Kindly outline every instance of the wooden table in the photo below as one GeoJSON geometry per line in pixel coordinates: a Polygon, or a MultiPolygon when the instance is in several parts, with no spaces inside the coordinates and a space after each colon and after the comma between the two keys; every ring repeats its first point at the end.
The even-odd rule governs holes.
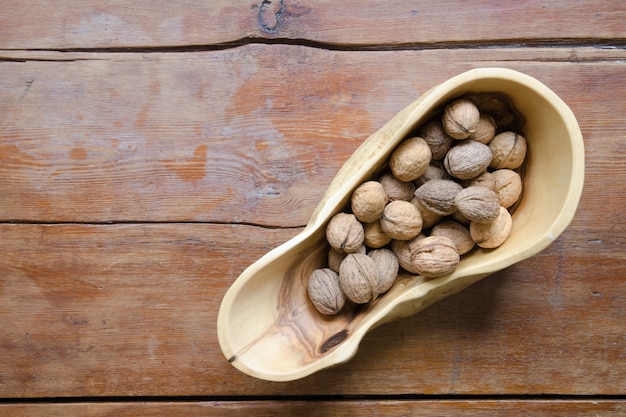
{"type": "Polygon", "coordinates": [[[492,415],[626,415],[626,211],[626,3],[587,1],[311,1],[291,0],[207,1],[4,1],[0,13],[0,308],[0,416],[41,416],[418,415],[475,416],[492,415]],[[573,224],[545,252],[496,274],[414,316],[382,326],[366,336],[356,357],[348,363],[294,382],[276,383],[254,379],[234,369],[222,355],[216,337],[216,318],[222,296],[245,267],[301,230],[337,170],[367,136],[429,88],[467,69],[491,66],[509,67],[538,78],[561,96],[576,114],[586,143],[586,184],[573,224]]]}

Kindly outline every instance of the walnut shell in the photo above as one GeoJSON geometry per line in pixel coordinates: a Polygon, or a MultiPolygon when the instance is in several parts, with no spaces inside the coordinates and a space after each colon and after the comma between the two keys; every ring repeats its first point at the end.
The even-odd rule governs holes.
{"type": "Polygon", "coordinates": [[[402,200],[409,201],[413,198],[413,194],[416,188],[414,182],[407,182],[401,181],[395,177],[392,173],[387,173],[380,177],[380,182],[384,189],[388,197],[389,201],[402,200]]]}
{"type": "Polygon", "coordinates": [[[398,260],[400,267],[409,272],[415,274],[419,273],[414,267],[411,261],[411,255],[415,246],[416,246],[417,242],[427,237],[421,233],[414,238],[410,240],[392,240],[391,245],[391,250],[396,256],[398,260]]]}
{"type": "Polygon", "coordinates": [[[442,215],[436,213],[429,210],[421,204],[417,197],[414,197],[410,202],[417,207],[420,213],[422,220],[422,230],[426,230],[430,229],[437,223],[442,219],[442,215]]]}
{"type": "MultiPolygon", "coordinates": [[[[338,251],[331,247],[328,252],[328,267],[332,270],[338,273],[339,271],[340,265],[343,260],[347,255],[346,253],[338,251]]],[[[355,253],[360,253],[365,254],[367,249],[363,243],[355,253]]]]}
{"type": "Polygon", "coordinates": [[[460,191],[455,198],[455,205],[460,213],[472,222],[483,223],[488,223],[494,220],[498,217],[500,206],[499,198],[496,192],[485,187],[479,186],[470,186],[460,191]]]}
{"type": "Polygon", "coordinates": [[[378,290],[380,286],[379,281],[379,271],[373,259],[364,254],[359,254],[353,253],[347,255],[341,264],[339,272],[339,278],[340,286],[346,297],[355,303],[360,304],[366,303],[373,300],[379,295],[378,290]]]}
{"type": "Polygon", "coordinates": [[[500,206],[499,215],[492,223],[482,223],[470,222],[470,234],[477,245],[483,248],[494,248],[498,247],[504,243],[510,235],[512,227],[512,217],[506,208],[500,206]]]}
{"type": "Polygon", "coordinates": [[[376,249],[369,252],[368,256],[373,259],[379,270],[379,286],[377,290],[378,294],[382,294],[388,291],[394,284],[397,278],[399,269],[399,264],[398,259],[394,253],[389,249],[376,249]]]}
{"type": "Polygon", "coordinates": [[[427,278],[435,278],[450,274],[455,270],[460,260],[460,256],[457,251],[455,245],[449,238],[440,236],[429,236],[417,242],[413,249],[411,256],[411,262],[417,273],[427,278]]]}
{"type": "Polygon", "coordinates": [[[432,121],[427,123],[419,130],[418,135],[424,139],[430,148],[433,160],[441,160],[453,145],[454,139],[446,133],[440,121],[432,121]]]}
{"type": "Polygon", "coordinates": [[[433,160],[428,166],[422,175],[414,181],[415,185],[419,187],[428,181],[434,179],[450,179],[450,175],[448,173],[445,169],[442,161],[433,160]]]}
{"type": "Polygon", "coordinates": [[[466,97],[476,104],[481,114],[487,114],[493,118],[497,127],[502,130],[512,128],[517,121],[515,116],[506,98],[501,95],[491,94],[476,94],[466,97]]]}
{"type": "Polygon", "coordinates": [[[510,131],[497,134],[492,141],[488,145],[493,155],[492,159],[489,166],[496,169],[500,169],[504,168],[511,169],[515,169],[521,166],[526,156],[527,148],[526,139],[521,135],[510,131]]]}
{"type": "Polygon", "coordinates": [[[346,301],[346,297],[340,286],[338,273],[327,268],[314,270],[308,281],[307,291],[310,299],[316,310],[325,315],[330,315],[338,313],[343,307],[346,301]]]}
{"type": "Polygon", "coordinates": [[[427,182],[415,191],[415,196],[418,200],[426,209],[443,216],[453,214],[457,209],[454,203],[455,196],[463,189],[461,185],[452,180],[440,180],[434,179],[427,182]]]}
{"type": "Polygon", "coordinates": [[[340,252],[348,253],[352,253],[357,251],[364,241],[364,231],[363,227],[354,214],[341,212],[334,215],[329,222],[326,229],[326,236],[329,243],[333,248],[340,252]]]}
{"type": "Polygon", "coordinates": [[[428,166],[432,157],[430,148],[424,139],[420,137],[412,137],[402,141],[393,151],[389,159],[389,166],[393,175],[401,181],[413,181],[422,175],[428,166]]]}
{"type": "Polygon", "coordinates": [[[480,113],[476,105],[471,101],[467,99],[457,99],[448,104],[444,109],[442,120],[442,124],[447,134],[453,138],[459,140],[468,138],[474,131],[475,133],[480,117],[480,113]]]}
{"type": "Polygon", "coordinates": [[[385,208],[380,221],[382,230],[393,239],[402,240],[408,240],[418,235],[422,228],[422,219],[419,210],[414,205],[407,201],[397,200],[389,203],[385,208]]]}
{"type": "Polygon", "coordinates": [[[492,174],[495,180],[495,186],[494,190],[497,194],[500,201],[500,205],[506,208],[510,207],[518,201],[521,195],[522,189],[522,180],[520,175],[515,171],[508,169],[501,169],[492,172],[492,174]]]}
{"type": "Polygon", "coordinates": [[[360,221],[364,223],[370,223],[379,219],[382,215],[384,209],[388,201],[387,195],[382,185],[377,181],[367,181],[358,186],[351,195],[351,208],[353,213],[357,218],[360,221]]]}
{"type": "Polygon", "coordinates": [[[488,144],[495,136],[496,129],[496,125],[494,119],[490,116],[485,114],[481,114],[476,129],[468,138],[484,144],[488,144]]]}
{"type": "Polygon", "coordinates": [[[474,178],[486,171],[492,159],[492,152],[489,146],[472,140],[467,140],[451,148],[444,158],[444,165],[448,173],[454,177],[463,180],[474,178]]]}
{"type": "Polygon", "coordinates": [[[365,245],[370,248],[380,248],[388,244],[392,239],[392,238],[383,231],[379,220],[374,222],[370,223],[364,225],[364,235],[365,233],[364,241],[365,245]]]}
{"type": "Polygon", "coordinates": [[[485,187],[494,191],[496,190],[496,181],[495,176],[490,172],[486,171],[478,176],[472,179],[463,181],[462,183],[464,187],[477,186],[481,186],[485,187]]]}
{"type": "Polygon", "coordinates": [[[444,220],[434,226],[431,232],[431,236],[436,236],[445,237],[451,240],[454,244],[458,254],[463,255],[472,250],[475,245],[475,243],[470,234],[468,227],[460,223],[453,220],[444,220]]]}

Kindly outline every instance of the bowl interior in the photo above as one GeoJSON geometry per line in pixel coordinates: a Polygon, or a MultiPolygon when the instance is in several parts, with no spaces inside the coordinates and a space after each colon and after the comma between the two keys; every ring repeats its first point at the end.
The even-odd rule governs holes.
{"type": "Polygon", "coordinates": [[[223,301],[218,320],[218,335],[223,352],[233,365],[251,375],[268,380],[291,380],[345,361],[353,356],[363,335],[378,324],[411,314],[431,303],[470,284],[469,276],[475,280],[535,254],[545,248],[567,227],[573,216],[581,193],[584,174],[582,139],[577,123],[570,109],[548,88],[533,78],[506,69],[481,69],[464,73],[432,89],[409,107],[404,122],[393,126],[394,135],[384,128],[370,137],[343,166],[349,175],[340,175],[316,210],[307,228],[293,239],[270,252],[248,268],[232,286],[223,301]],[[528,142],[528,154],[524,172],[524,189],[522,197],[513,213],[513,228],[510,238],[499,248],[492,250],[476,249],[463,257],[457,271],[449,276],[426,281],[422,277],[404,274],[390,291],[366,306],[351,306],[335,316],[327,317],[318,313],[308,300],[305,287],[312,270],[325,264],[328,248],[325,238],[325,225],[332,215],[344,209],[351,193],[360,183],[375,176],[384,164],[393,148],[411,131],[426,121],[440,106],[454,98],[475,93],[496,93],[506,95],[525,120],[521,131],[528,142]]]}

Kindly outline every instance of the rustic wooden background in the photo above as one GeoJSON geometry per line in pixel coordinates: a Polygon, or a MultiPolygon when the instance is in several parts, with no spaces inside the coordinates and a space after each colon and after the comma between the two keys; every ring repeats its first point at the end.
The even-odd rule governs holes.
{"type": "Polygon", "coordinates": [[[617,416],[626,414],[626,167],[626,3],[615,1],[376,1],[280,0],[214,1],[154,0],[120,1],[4,0],[0,9],[0,346],[0,416],[99,416],[360,415],[469,416],[526,414],[617,416]],[[543,81],[569,104],[581,125],[586,147],[586,182],[579,209],[569,229],[545,252],[496,274],[414,316],[378,328],[366,337],[356,357],[349,363],[291,383],[271,383],[247,377],[226,362],[216,340],[216,316],[223,294],[248,264],[301,230],[334,174],[362,140],[429,88],[467,69],[498,65],[522,71],[543,81]]]}

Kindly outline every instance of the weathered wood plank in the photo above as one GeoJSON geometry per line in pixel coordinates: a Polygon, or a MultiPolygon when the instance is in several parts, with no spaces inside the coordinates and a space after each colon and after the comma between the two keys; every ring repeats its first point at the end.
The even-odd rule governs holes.
{"type": "Polygon", "coordinates": [[[301,39],[340,45],[378,45],[464,43],[523,43],[541,40],[569,40],[586,41],[591,38],[611,42],[626,38],[623,22],[626,17],[626,8],[622,2],[600,2],[587,0],[546,2],[540,1],[439,1],[341,1],[265,0],[193,2],[185,1],[162,1],[105,2],[92,0],[78,2],[49,1],[36,3],[10,0],[4,2],[0,15],[0,49],[33,49],[155,47],[222,44],[248,38],[274,38],[301,39]]]}
{"type": "Polygon", "coordinates": [[[329,416],[402,416],[432,416],[436,415],[474,417],[481,417],[487,415],[495,417],[516,415],[551,416],[556,415],[605,417],[622,416],[626,408],[626,402],[618,400],[543,400],[525,401],[521,400],[479,401],[457,400],[459,401],[413,400],[394,401],[376,400],[306,401],[268,401],[200,402],[176,403],[172,402],[146,403],[101,403],[0,405],[0,415],[27,417],[64,417],[70,415],[78,415],[86,417],[101,417],[113,415],[120,417],[179,417],[196,416],[200,417],[259,416],[291,417],[297,415],[305,415],[314,417],[329,416]]]}
{"type": "Polygon", "coordinates": [[[543,253],[496,274],[410,318],[381,326],[366,337],[356,357],[349,363],[291,383],[271,383],[250,378],[233,368],[220,353],[215,334],[217,313],[223,294],[241,271],[262,254],[294,235],[300,229],[270,229],[238,225],[174,224],[104,225],[0,225],[0,323],[0,398],[20,398],[81,396],[226,395],[507,394],[618,395],[626,392],[626,345],[624,300],[626,296],[624,240],[623,226],[614,226],[613,231],[577,222],[543,253]]]}
{"type": "Polygon", "coordinates": [[[282,226],[303,226],[338,169],[361,141],[424,91],[454,75],[477,66],[508,66],[539,78],[563,97],[577,115],[585,136],[589,167],[585,203],[593,205],[592,216],[603,210],[607,201],[615,210],[605,220],[615,220],[626,197],[623,165],[617,160],[624,149],[623,134],[626,129],[626,120],[614,115],[626,113],[623,60],[626,54],[622,49],[566,48],[351,52],[329,51],[298,46],[255,45],[210,53],[138,54],[59,54],[11,53],[12,57],[26,62],[0,61],[0,221],[95,222],[118,221],[183,221],[238,222],[282,226]],[[604,187],[607,176],[613,179],[611,187],[604,187]],[[30,59],[71,59],[53,62],[30,59]]]}

